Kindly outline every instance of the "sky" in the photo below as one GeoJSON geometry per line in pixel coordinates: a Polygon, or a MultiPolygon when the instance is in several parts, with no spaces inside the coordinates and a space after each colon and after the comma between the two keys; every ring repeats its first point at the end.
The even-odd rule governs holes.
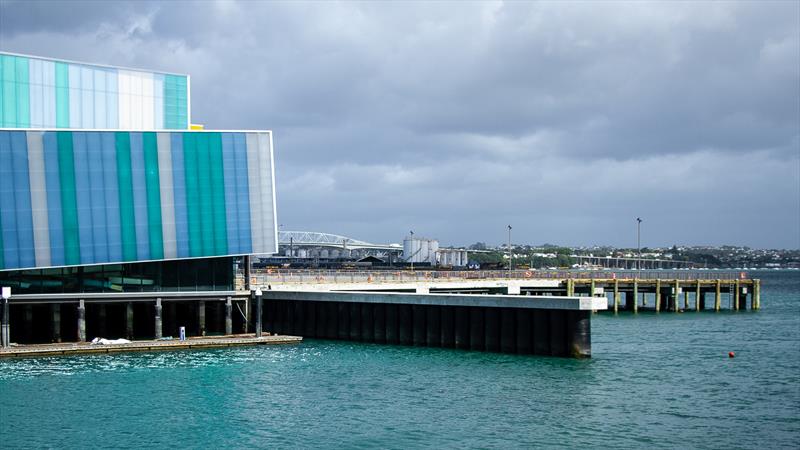
{"type": "Polygon", "coordinates": [[[407,233],[439,239],[442,245],[499,244],[506,241],[509,223],[514,243],[636,247],[636,217],[642,217],[642,246],[701,245],[745,245],[758,248],[800,248],[800,2],[260,2],[256,1],[154,2],[0,1],[0,50],[79,61],[191,74],[192,121],[213,129],[271,129],[274,134],[278,220],[283,229],[329,232],[372,242],[400,242],[407,233]]]}

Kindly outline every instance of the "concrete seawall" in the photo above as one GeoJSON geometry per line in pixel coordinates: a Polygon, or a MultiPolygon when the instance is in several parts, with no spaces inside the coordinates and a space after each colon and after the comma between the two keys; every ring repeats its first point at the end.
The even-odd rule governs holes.
{"type": "Polygon", "coordinates": [[[273,333],[299,335],[308,338],[336,339],[391,344],[454,348],[473,350],[583,358],[591,356],[591,329],[590,318],[592,310],[607,308],[602,300],[589,297],[546,297],[497,295],[491,296],[471,295],[339,292],[268,291],[264,293],[266,323],[265,328],[273,333]]]}

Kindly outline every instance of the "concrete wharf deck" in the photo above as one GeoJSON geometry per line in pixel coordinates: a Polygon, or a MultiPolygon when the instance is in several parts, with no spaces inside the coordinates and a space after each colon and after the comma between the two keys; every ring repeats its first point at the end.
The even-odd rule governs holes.
{"type": "Polygon", "coordinates": [[[590,272],[494,271],[337,271],[281,270],[270,273],[254,273],[250,284],[266,289],[281,291],[304,291],[339,292],[343,291],[472,294],[494,294],[548,296],[574,296],[607,297],[610,311],[626,310],[636,312],[643,309],[658,311],[712,310],[729,309],[760,309],[760,280],[747,278],[745,272],[731,271],[594,271],[590,272]]]}
{"type": "Polygon", "coordinates": [[[122,344],[95,345],[85,342],[44,344],[13,346],[9,348],[0,348],[0,358],[19,357],[62,356],[132,352],[165,351],[195,349],[203,349],[263,345],[294,344],[302,341],[302,337],[292,336],[281,336],[277,335],[257,337],[253,335],[237,335],[221,337],[193,337],[184,341],[176,340],[143,340],[122,344]]]}

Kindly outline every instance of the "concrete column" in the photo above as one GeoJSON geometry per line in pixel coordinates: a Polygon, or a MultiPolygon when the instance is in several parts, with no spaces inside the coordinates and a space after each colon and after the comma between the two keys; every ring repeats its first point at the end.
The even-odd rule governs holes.
{"type": "Polygon", "coordinates": [[[441,337],[442,333],[441,326],[441,306],[433,305],[425,305],[426,313],[426,345],[429,347],[441,347],[442,343],[441,337]]]}
{"type": "Polygon", "coordinates": [[[550,345],[550,354],[553,356],[565,356],[568,354],[567,343],[567,336],[565,328],[565,316],[568,311],[558,310],[549,310],[547,312],[549,317],[550,345]]]}
{"type": "MultiPolygon", "coordinates": [[[[262,321],[263,311],[263,306],[262,297],[260,289],[255,290],[254,299],[256,305],[255,320],[255,333],[256,337],[262,337],[263,327],[262,321]]],[[[203,328],[205,328],[204,325],[203,323],[203,328]]]]}
{"type": "Polygon", "coordinates": [[[231,297],[226,297],[225,308],[225,335],[233,335],[232,318],[232,306],[231,297]]]}
{"type": "Polygon", "coordinates": [[[206,304],[204,300],[200,300],[197,307],[198,329],[198,334],[201,336],[206,336],[206,304]]]}
{"type": "Polygon", "coordinates": [[[594,279],[592,279],[590,283],[590,289],[589,296],[594,298],[595,292],[596,283],[594,279]]]}
{"type": "Polygon", "coordinates": [[[614,307],[614,313],[617,314],[619,310],[620,302],[619,282],[615,278],[614,283],[614,291],[613,295],[614,307]]]}
{"type": "Polygon", "coordinates": [[[500,312],[498,308],[484,308],[484,322],[485,328],[484,335],[486,350],[489,351],[496,352],[500,351],[500,312]]]}
{"type": "Polygon", "coordinates": [[[325,312],[323,316],[325,319],[325,337],[328,339],[339,339],[339,305],[335,302],[326,302],[323,308],[325,312]]]}
{"type": "Polygon", "coordinates": [[[126,338],[133,341],[134,333],[134,310],[132,301],[126,304],[126,338]]]}
{"type": "Polygon", "coordinates": [[[8,348],[10,345],[10,328],[9,305],[7,299],[2,299],[2,322],[0,326],[0,344],[4,348],[8,348]]]}
{"type": "Polygon", "coordinates": [[[575,358],[591,358],[591,323],[589,311],[567,311],[568,329],[568,348],[570,355],[575,358]]]}
{"type": "Polygon", "coordinates": [[[398,320],[397,318],[398,340],[401,345],[413,345],[413,314],[411,305],[401,304],[398,307],[398,320]]]}
{"type": "Polygon", "coordinates": [[[734,299],[733,304],[734,302],[734,308],[735,310],[739,310],[740,302],[740,284],[739,280],[736,280],[735,284],[734,299]]]}
{"type": "Polygon", "coordinates": [[[379,343],[386,343],[387,340],[386,335],[386,308],[384,304],[375,304],[373,310],[373,314],[374,342],[379,343]]]}
{"type": "Polygon", "coordinates": [[[689,307],[689,292],[688,290],[684,290],[683,294],[684,300],[684,310],[687,311],[688,311],[689,307]]]}
{"type": "Polygon", "coordinates": [[[547,310],[531,310],[532,321],[533,325],[533,341],[532,345],[534,354],[539,355],[550,355],[549,314],[547,310]]]}
{"type": "Polygon", "coordinates": [[[422,346],[426,345],[427,332],[426,325],[426,306],[422,305],[412,305],[413,329],[413,344],[416,346],[422,346]]]}
{"type": "Polygon", "coordinates": [[[389,344],[397,344],[400,342],[399,335],[399,326],[398,322],[399,312],[399,305],[395,304],[388,304],[385,306],[386,338],[386,342],[389,344]]]}
{"type": "Polygon", "coordinates": [[[680,287],[679,280],[676,279],[674,283],[674,289],[673,298],[672,311],[676,313],[679,309],[679,299],[680,287]]]}
{"type": "Polygon", "coordinates": [[[250,297],[246,297],[245,302],[244,312],[245,316],[242,324],[242,328],[241,332],[243,333],[247,333],[248,331],[248,325],[250,321],[250,315],[251,317],[250,308],[251,304],[249,298],[250,297]]]}
{"type": "Polygon", "coordinates": [[[23,327],[25,339],[27,343],[31,343],[33,336],[33,326],[34,328],[33,319],[33,305],[27,304],[23,306],[24,320],[23,327]]]}
{"type": "Polygon", "coordinates": [[[374,304],[368,303],[363,303],[361,306],[361,333],[360,340],[367,342],[374,342],[374,313],[373,308],[374,304]]]}
{"type": "Polygon", "coordinates": [[[440,307],[440,325],[441,323],[440,345],[445,348],[453,348],[455,345],[455,307],[440,307]]]}
{"type": "Polygon", "coordinates": [[[569,277],[566,281],[567,287],[567,296],[574,296],[574,280],[570,278],[569,277]]]}
{"type": "Polygon", "coordinates": [[[86,317],[84,300],[80,298],[79,302],[77,318],[78,323],[77,330],[78,337],[77,335],[78,342],[86,342],[86,326],[85,321],[86,317]]]}
{"type": "Polygon", "coordinates": [[[469,311],[468,307],[459,306],[455,308],[455,322],[454,326],[455,330],[454,343],[456,348],[463,349],[470,349],[470,328],[469,311]]]}
{"type": "Polygon", "coordinates": [[[515,328],[516,334],[516,352],[519,354],[530,354],[533,350],[532,345],[531,322],[531,310],[527,309],[519,308],[516,311],[516,324],[515,328]]]}
{"type": "Polygon", "coordinates": [[[155,339],[160,339],[163,337],[162,314],[162,309],[161,298],[157,298],[156,301],[154,313],[155,326],[154,328],[155,332],[154,334],[155,339]]]}
{"type": "MultiPolygon", "coordinates": [[[[303,330],[302,336],[310,338],[313,338],[317,337],[316,330],[317,332],[317,309],[316,302],[303,302],[303,319],[300,325],[303,330]]],[[[267,302],[264,306],[264,311],[268,317],[270,312],[267,302]]],[[[264,325],[268,326],[269,322],[269,318],[267,317],[264,321],[264,325]]]]}
{"type": "Polygon", "coordinates": [[[518,310],[506,307],[501,309],[500,314],[501,315],[500,322],[500,351],[506,353],[513,353],[516,349],[516,344],[515,315],[518,310]]]}
{"type": "Polygon", "coordinates": [[[695,303],[695,307],[696,311],[700,311],[701,310],[701,306],[704,302],[702,300],[703,295],[701,288],[701,284],[699,280],[696,282],[695,303]]]}
{"type": "Polygon", "coordinates": [[[51,336],[52,342],[59,343],[61,342],[61,304],[52,304],[51,307],[52,318],[51,321],[51,336]]]}
{"type": "Polygon", "coordinates": [[[752,309],[756,310],[760,309],[760,279],[754,279],[753,282],[752,305],[752,309]]]}
{"type": "Polygon", "coordinates": [[[107,317],[106,304],[100,304],[96,306],[98,306],[97,313],[98,324],[97,329],[100,337],[107,338],[106,333],[107,317]]]}
{"type": "Polygon", "coordinates": [[[719,280],[716,280],[715,293],[715,305],[714,307],[715,311],[719,311],[721,308],[721,280],[717,279],[719,280]]]}
{"type": "Polygon", "coordinates": [[[661,306],[661,280],[657,278],[656,282],[655,295],[655,310],[656,312],[660,312],[661,306]]]}
{"type": "Polygon", "coordinates": [[[349,339],[355,341],[359,341],[361,338],[361,305],[358,303],[350,303],[349,306],[350,318],[349,339]]]}
{"type": "Polygon", "coordinates": [[[470,350],[485,350],[484,314],[484,310],[482,308],[474,307],[470,307],[469,313],[470,325],[470,350]]]}
{"type": "Polygon", "coordinates": [[[634,280],[633,295],[633,312],[636,313],[638,312],[638,280],[634,280]]]}

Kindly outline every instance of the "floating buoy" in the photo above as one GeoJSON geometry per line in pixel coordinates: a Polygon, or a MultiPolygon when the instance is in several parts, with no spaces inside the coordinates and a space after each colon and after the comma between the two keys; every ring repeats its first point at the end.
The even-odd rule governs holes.
{"type": "Polygon", "coordinates": [[[733,358],[735,357],[735,353],[732,351],[731,350],[728,354],[729,358],[733,358]]]}

